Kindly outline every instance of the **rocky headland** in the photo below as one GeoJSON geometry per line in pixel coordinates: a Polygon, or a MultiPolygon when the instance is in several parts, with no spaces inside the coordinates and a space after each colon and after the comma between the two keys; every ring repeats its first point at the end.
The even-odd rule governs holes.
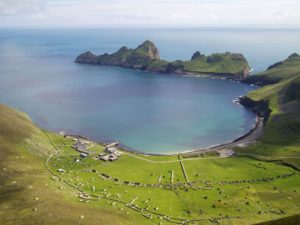
{"type": "Polygon", "coordinates": [[[217,53],[206,56],[198,51],[193,54],[190,60],[185,60],[167,61],[160,58],[159,51],[153,42],[147,40],[135,49],[131,49],[124,46],[117,51],[111,54],[106,53],[101,55],[97,55],[89,51],[78,56],[75,61],[76,63],[83,64],[104,65],[143,70],[153,72],[186,75],[209,75],[234,79],[239,80],[243,80],[249,76],[250,67],[245,57],[239,53],[232,53],[228,52],[222,53],[217,53]]]}

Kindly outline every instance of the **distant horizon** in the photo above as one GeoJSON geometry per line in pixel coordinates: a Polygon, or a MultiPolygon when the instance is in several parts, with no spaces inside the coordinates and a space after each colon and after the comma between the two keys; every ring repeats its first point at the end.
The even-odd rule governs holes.
{"type": "Polygon", "coordinates": [[[300,5],[299,0],[267,0],[263,1],[257,0],[167,0],[153,0],[149,1],[133,0],[111,0],[109,1],[101,0],[0,0],[0,27],[35,28],[144,28],[178,28],[185,27],[189,28],[202,27],[253,27],[266,29],[271,28],[281,28],[300,29],[300,16],[298,12],[300,5]]]}
{"type": "Polygon", "coordinates": [[[254,26],[256,25],[250,26],[252,25],[244,26],[190,26],[166,27],[152,26],[154,27],[132,26],[125,27],[111,26],[77,26],[79,27],[73,26],[56,26],[58,27],[53,26],[49,27],[31,26],[1,26],[1,23],[0,25],[0,29],[26,29],[31,30],[29,29],[36,30],[45,30],[66,29],[104,29],[111,30],[116,29],[123,30],[121,29],[127,30],[125,29],[144,30],[195,30],[199,29],[208,30],[231,30],[229,29],[236,30],[281,30],[300,31],[300,27],[296,27],[274,26],[254,26]]]}

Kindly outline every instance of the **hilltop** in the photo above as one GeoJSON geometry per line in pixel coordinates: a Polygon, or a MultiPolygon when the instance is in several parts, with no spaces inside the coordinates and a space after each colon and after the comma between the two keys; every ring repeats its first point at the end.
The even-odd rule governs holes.
{"type": "Polygon", "coordinates": [[[243,79],[248,76],[250,67],[246,59],[242,54],[226,52],[227,53],[218,53],[207,56],[203,55],[198,51],[193,54],[190,60],[182,61],[184,60],[168,61],[160,59],[159,51],[153,42],[147,40],[135,49],[130,49],[124,46],[120,48],[117,52],[110,54],[106,53],[102,55],[96,55],[91,52],[87,52],[80,55],[76,58],[75,63],[86,64],[105,65],[144,70],[154,72],[165,73],[182,74],[195,75],[204,74],[218,76],[222,76],[235,79],[243,79]]]}

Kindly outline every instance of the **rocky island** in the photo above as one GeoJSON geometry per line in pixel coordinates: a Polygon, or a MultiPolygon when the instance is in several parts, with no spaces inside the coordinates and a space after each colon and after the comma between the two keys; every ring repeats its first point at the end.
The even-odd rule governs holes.
{"type": "Polygon", "coordinates": [[[147,40],[135,49],[131,49],[124,46],[120,48],[117,52],[110,54],[106,53],[101,55],[96,55],[89,51],[82,54],[76,58],[75,62],[81,64],[88,64],[101,65],[116,66],[126,68],[136,69],[153,72],[178,74],[181,75],[210,75],[224,77],[238,80],[242,80],[248,77],[250,69],[250,67],[245,57],[239,53],[232,53],[228,52],[222,53],[217,53],[206,56],[198,51],[193,54],[190,60],[182,61],[184,60],[168,61],[160,59],[159,51],[153,42],[147,40]]]}

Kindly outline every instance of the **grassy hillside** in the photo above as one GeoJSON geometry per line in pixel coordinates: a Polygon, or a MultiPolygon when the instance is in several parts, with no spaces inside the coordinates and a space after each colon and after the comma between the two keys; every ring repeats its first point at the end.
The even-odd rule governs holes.
{"type": "MultiPolygon", "coordinates": [[[[128,224],[140,223],[137,217],[134,220],[123,214],[119,215],[117,211],[115,212],[105,206],[97,207],[90,205],[80,204],[75,197],[78,194],[64,185],[63,188],[51,179],[51,174],[48,173],[45,166],[45,161],[49,154],[53,153],[54,149],[47,138],[44,132],[37,128],[24,113],[18,112],[0,104],[0,220],[2,225],[29,224],[59,224],[63,225],[68,224],[109,224],[113,225],[118,224],[128,224]]],[[[54,134],[50,134],[54,140],[58,141],[62,138],[54,134]]]]}
{"type": "Polygon", "coordinates": [[[219,54],[213,54],[209,56],[200,55],[199,57],[194,57],[192,60],[184,62],[184,70],[187,71],[193,72],[197,72],[202,73],[200,72],[219,73],[224,73],[243,74],[245,69],[249,69],[249,66],[247,61],[242,54],[235,54],[227,52],[227,53],[222,54],[218,53],[219,54]]]}
{"type": "Polygon", "coordinates": [[[251,83],[263,84],[265,85],[261,88],[249,93],[248,97],[256,101],[261,100],[267,101],[272,112],[265,126],[263,135],[257,144],[242,151],[248,151],[257,154],[274,157],[286,157],[281,159],[284,162],[289,163],[299,168],[300,168],[300,56],[296,54],[293,54],[285,60],[275,64],[270,67],[266,71],[255,76],[250,77],[245,81],[251,83]]]}
{"type": "MultiPolygon", "coordinates": [[[[265,86],[250,93],[248,97],[256,101],[267,101],[272,112],[264,128],[264,134],[258,142],[248,147],[237,149],[240,153],[247,153],[248,157],[236,157],[222,158],[215,154],[204,154],[191,158],[184,158],[180,155],[164,156],[146,156],[119,150],[121,157],[115,162],[104,162],[94,157],[104,151],[104,146],[89,141],[87,148],[94,153],[84,159],[71,147],[74,143],[73,138],[66,138],[50,132],[46,132],[35,126],[27,115],[0,104],[0,224],[10,225],[19,224],[101,224],[113,225],[118,224],[128,225],[157,224],[251,224],[266,222],[265,224],[297,224],[299,219],[300,178],[299,172],[293,168],[300,168],[300,57],[294,54],[286,60],[272,66],[265,72],[250,78],[245,82],[259,82],[265,86]]],[[[157,67],[164,65],[169,69],[181,68],[182,61],[177,61],[173,66],[165,65],[165,61],[158,61],[157,67]]],[[[194,60],[203,56],[198,53],[194,60]]]]}
{"type": "Polygon", "coordinates": [[[178,223],[191,224],[250,224],[296,215],[299,209],[298,202],[300,191],[300,176],[294,169],[273,163],[255,160],[247,157],[231,158],[221,158],[212,154],[191,158],[183,158],[176,156],[146,156],[121,151],[121,156],[119,160],[114,162],[104,162],[93,158],[97,154],[103,152],[103,146],[90,142],[88,146],[89,150],[95,152],[90,157],[83,159],[79,157],[79,153],[72,149],[73,139],[42,131],[32,123],[26,115],[1,105],[0,110],[0,204],[0,218],[1,224],[103,224],[111,225],[116,224],[132,225],[151,224],[174,224],[178,223]],[[87,198],[81,197],[83,192],[87,198]],[[64,169],[64,174],[58,171],[64,169]]]}
{"type": "Polygon", "coordinates": [[[279,82],[282,80],[286,80],[290,78],[292,78],[299,75],[300,68],[299,61],[299,55],[295,53],[291,55],[285,60],[280,62],[278,62],[270,66],[267,70],[256,75],[251,76],[246,79],[246,82],[261,85],[274,84],[279,82]]]}

